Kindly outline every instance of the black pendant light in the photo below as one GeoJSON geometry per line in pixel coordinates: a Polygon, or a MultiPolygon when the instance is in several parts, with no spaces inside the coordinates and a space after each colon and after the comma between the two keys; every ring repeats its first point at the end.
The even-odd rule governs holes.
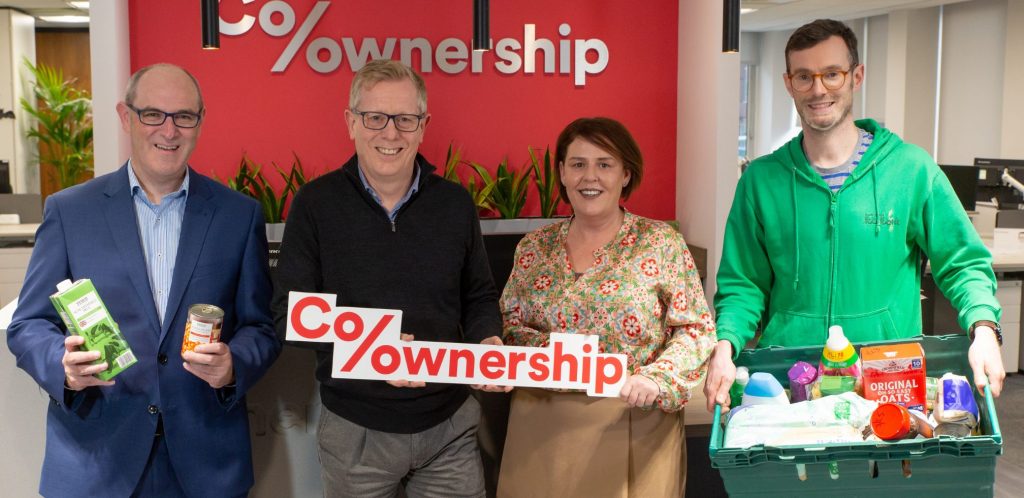
{"type": "Polygon", "coordinates": [[[201,0],[202,32],[202,45],[203,49],[220,49],[219,38],[219,0],[201,0]]]}
{"type": "Polygon", "coordinates": [[[740,0],[723,0],[723,26],[722,30],[723,34],[722,48],[722,52],[731,53],[739,52],[740,30],[740,0]]]}
{"type": "Polygon", "coordinates": [[[473,32],[472,47],[474,51],[486,51],[491,49],[489,30],[489,0],[474,0],[473,5],[473,32]]]}

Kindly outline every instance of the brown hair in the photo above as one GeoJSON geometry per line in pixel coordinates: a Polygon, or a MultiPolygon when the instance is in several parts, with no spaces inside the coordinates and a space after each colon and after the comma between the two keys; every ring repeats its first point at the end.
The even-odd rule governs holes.
{"type": "Polygon", "coordinates": [[[833,36],[838,36],[844,41],[848,50],[848,56],[852,71],[859,63],[859,58],[857,48],[858,43],[855,34],[847,25],[839,21],[828,19],[818,19],[797,29],[790,37],[785,48],[786,70],[788,74],[790,70],[788,56],[791,52],[803,50],[813,47],[827,40],[833,36]]]}
{"type": "Polygon", "coordinates": [[[561,197],[567,204],[569,200],[566,188],[562,185],[560,175],[560,167],[565,160],[568,146],[577,138],[585,140],[603,149],[622,162],[624,168],[630,175],[630,179],[622,191],[622,198],[627,199],[633,190],[640,184],[643,168],[643,159],[638,145],[624,125],[617,121],[606,117],[578,118],[568,125],[560,134],[556,142],[555,159],[555,170],[561,197]]]}

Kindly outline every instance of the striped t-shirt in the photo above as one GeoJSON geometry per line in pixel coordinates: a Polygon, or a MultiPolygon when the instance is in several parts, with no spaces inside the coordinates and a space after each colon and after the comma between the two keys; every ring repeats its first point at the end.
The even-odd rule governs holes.
{"type": "Polygon", "coordinates": [[[859,134],[859,138],[858,143],[851,157],[843,164],[837,167],[831,168],[822,168],[816,165],[812,165],[816,172],[821,176],[832,192],[838,191],[842,186],[844,182],[858,165],[862,157],[873,141],[873,135],[865,130],[858,128],[859,134]]]}

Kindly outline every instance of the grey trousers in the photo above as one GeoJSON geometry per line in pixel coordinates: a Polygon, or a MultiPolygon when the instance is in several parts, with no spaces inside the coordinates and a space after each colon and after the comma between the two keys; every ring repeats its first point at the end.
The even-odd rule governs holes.
{"type": "Polygon", "coordinates": [[[326,409],[322,409],[318,429],[318,449],[325,498],[394,498],[402,487],[409,498],[430,497],[485,497],[481,459],[476,440],[477,427],[480,419],[480,406],[471,395],[452,417],[434,427],[416,434],[394,434],[367,429],[343,418],[326,409]]]}

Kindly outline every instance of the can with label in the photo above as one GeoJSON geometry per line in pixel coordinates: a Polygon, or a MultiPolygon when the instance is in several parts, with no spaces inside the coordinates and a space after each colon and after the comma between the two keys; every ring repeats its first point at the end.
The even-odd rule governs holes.
{"type": "Polygon", "coordinates": [[[181,352],[194,351],[195,347],[201,344],[215,343],[220,341],[224,312],[220,307],[208,304],[194,304],[189,309],[188,319],[185,326],[181,352]]]}

